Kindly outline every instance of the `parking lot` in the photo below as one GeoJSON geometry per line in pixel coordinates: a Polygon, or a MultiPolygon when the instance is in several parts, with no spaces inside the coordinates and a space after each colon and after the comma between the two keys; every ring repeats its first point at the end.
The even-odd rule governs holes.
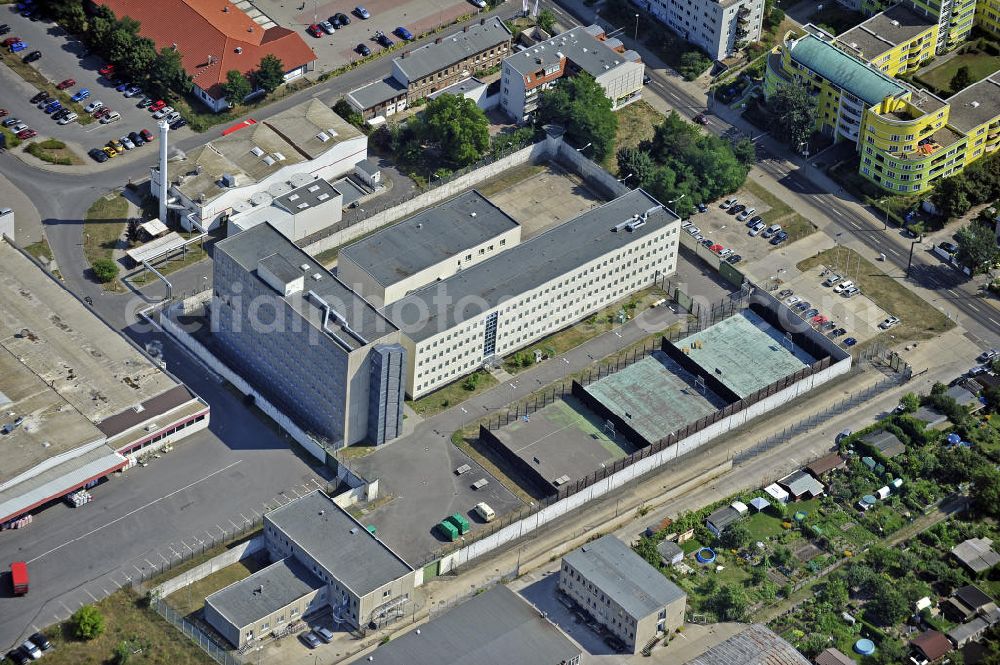
{"type": "Polygon", "coordinates": [[[479,10],[467,0],[360,0],[359,4],[363,5],[372,17],[365,21],[350,11],[353,6],[341,2],[309,3],[292,0],[287,2],[271,3],[261,8],[277,24],[300,33],[317,55],[316,72],[334,70],[362,57],[355,49],[359,43],[364,43],[375,54],[384,49],[373,40],[376,31],[382,31],[398,45],[401,40],[391,32],[399,26],[403,26],[416,36],[479,10]],[[351,23],[336,30],[334,34],[315,37],[306,32],[307,26],[327,19],[336,13],[343,13],[349,16],[351,23]]]}
{"type": "MultiPolygon", "coordinates": [[[[37,87],[27,83],[7,67],[0,68],[0,79],[5,91],[2,104],[12,116],[20,119],[38,132],[39,138],[51,137],[63,141],[81,157],[86,158],[87,150],[105,145],[108,141],[145,128],[156,132],[156,122],[148,111],[136,107],[141,95],[126,99],[110,82],[99,75],[98,70],[105,64],[98,56],[86,55],[86,47],[57,25],[43,20],[33,22],[18,15],[13,4],[8,9],[0,12],[1,21],[10,24],[11,31],[8,36],[19,36],[30,45],[24,53],[38,49],[44,55],[32,65],[55,85],[69,78],[77,82],[65,91],[71,94],[85,87],[91,91],[90,97],[82,102],[83,106],[98,99],[121,115],[121,120],[110,124],[102,124],[96,121],[86,125],[75,122],[65,125],[60,125],[29,101],[38,91],[37,87]]],[[[127,152],[122,158],[133,158],[127,152]]],[[[185,128],[178,131],[185,132],[191,131],[185,128]]]]}

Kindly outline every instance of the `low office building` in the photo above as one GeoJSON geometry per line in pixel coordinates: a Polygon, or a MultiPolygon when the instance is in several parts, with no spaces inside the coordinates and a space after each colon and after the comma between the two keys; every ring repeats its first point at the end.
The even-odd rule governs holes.
{"type": "Polygon", "coordinates": [[[408,360],[407,391],[414,399],[576,322],[635,291],[675,272],[680,219],[643,190],[634,190],[475,265],[418,290],[382,309],[402,330],[408,360]]]}
{"type": "Polygon", "coordinates": [[[612,103],[612,108],[617,110],[641,98],[645,67],[636,51],[625,51],[620,41],[609,42],[603,28],[594,25],[587,27],[577,27],[528,48],[503,60],[501,83],[501,108],[519,123],[531,116],[538,107],[538,93],[553,86],[557,80],[584,72],[594,77],[612,103]]]}
{"type": "Polygon", "coordinates": [[[252,575],[208,596],[205,602],[205,620],[238,649],[281,630],[290,622],[319,610],[331,611],[335,621],[357,628],[373,623],[380,625],[398,618],[412,598],[416,572],[387,546],[324,493],[318,490],[265,514],[263,530],[267,551],[274,563],[252,575]]]}
{"type": "Polygon", "coordinates": [[[401,434],[406,358],[398,329],[369,304],[268,223],[263,223],[216,243],[213,266],[212,332],[221,358],[299,425],[333,449],[363,441],[380,444],[401,434]]]}
{"type": "Polygon", "coordinates": [[[540,612],[504,585],[497,585],[493,589],[472,598],[404,635],[394,638],[373,651],[369,660],[379,665],[580,665],[583,650],[568,638],[540,612]]]}
{"type": "Polygon", "coordinates": [[[759,0],[648,0],[645,4],[649,12],[678,35],[706,52],[713,60],[720,61],[736,54],[743,44],[760,41],[765,2],[759,0]]]}
{"type": "Polygon", "coordinates": [[[226,234],[230,236],[263,223],[269,223],[286,237],[294,242],[341,222],[345,197],[335,186],[325,180],[305,174],[296,174],[290,181],[273,184],[268,191],[255,193],[248,200],[236,202],[228,219],[226,234]]]}
{"type": "Polygon", "coordinates": [[[433,42],[404,53],[393,60],[392,74],[388,77],[350,92],[346,97],[347,102],[367,120],[380,116],[386,117],[402,110],[419,99],[428,98],[435,93],[468,78],[477,72],[499,66],[503,59],[510,54],[512,35],[500,17],[481,18],[479,23],[466,26],[463,30],[447,36],[438,37],[433,42]]]}
{"type": "Polygon", "coordinates": [[[130,17],[138,22],[140,36],[152,39],[158,51],[165,48],[179,52],[184,70],[191,77],[193,94],[214,112],[221,112],[244,100],[227,100],[224,90],[228,72],[234,70],[249,76],[258,67],[262,58],[268,55],[276,56],[283,65],[285,81],[290,81],[313,69],[316,55],[297,31],[279,26],[255,6],[223,0],[160,0],[156,2],[137,2],[133,0],[91,0],[96,4],[109,7],[118,18],[130,17]],[[252,7],[253,17],[246,12],[252,7]]]}
{"type": "Polygon", "coordinates": [[[283,185],[299,175],[323,179],[331,179],[352,171],[358,163],[367,159],[367,137],[359,130],[345,121],[320,100],[311,99],[260,122],[250,124],[187,152],[184,159],[169,161],[167,186],[164,193],[158,167],[151,167],[151,193],[155,196],[167,195],[168,210],[178,217],[181,225],[188,230],[210,231],[225,222],[238,204],[251,200],[257,194],[269,194],[272,187],[283,185]]]}
{"type": "Polygon", "coordinates": [[[0,238],[0,398],[3,462],[0,466],[0,524],[9,522],[85,486],[89,486],[131,463],[130,457],[156,449],[208,426],[209,406],[103,321],[4,238],[0,238]]]}
{"type": "Polygon", "coordinates": [[[338,252],[338,277],[370,302],[378,306],[395,302],[409,293],[435,281],[448,278],[520,243],[521,227],[517,222],[476,191],[470,191],[419,213],[397,224],[384,228],[338,252]]]}
{"type": "Polygon", "coordinates": [[[673,632],[685,622],[686,594],[614,535],[606,535],[568,554],[563,559],[559,576],[558,588],[622,641],[627,651],[636,653],[655,637],[673,632]]]}

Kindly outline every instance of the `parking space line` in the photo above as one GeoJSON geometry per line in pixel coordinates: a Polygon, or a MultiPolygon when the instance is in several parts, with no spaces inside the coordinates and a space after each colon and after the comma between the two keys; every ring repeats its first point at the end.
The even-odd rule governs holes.
{"type": "Polygon", "coordinates": [[[98,598],[91,593],[90,590],[85,588],[86,589],[84,589],[87,594],[94,602],[98,602],[98,598]]]}
{"type": "Polygon", "coordinates": [[[169,565],[170,564],[170,560],[163,556],[161,552],[158,551],[157,553],[161,558],[164,562],[164,563],[169,565]]]}

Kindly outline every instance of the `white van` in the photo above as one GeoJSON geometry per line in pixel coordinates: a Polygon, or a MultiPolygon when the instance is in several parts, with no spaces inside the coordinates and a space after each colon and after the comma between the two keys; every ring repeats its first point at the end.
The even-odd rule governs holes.
{"type": "Polygon", "coordinates": [[[476,503],[475,509],[474,509],[477,515],[486,522],[490,522],[495,519],[496,515],[492,508],[484,502],[476,503]]]}

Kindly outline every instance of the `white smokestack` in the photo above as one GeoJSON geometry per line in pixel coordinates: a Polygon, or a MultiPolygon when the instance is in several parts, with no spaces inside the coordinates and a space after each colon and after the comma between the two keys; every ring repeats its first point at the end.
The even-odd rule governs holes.
{"type": "Polygon", "coordinates": [[[159,123],[160,134],[159,171],[160,188],[159,191],[159,217],[161,222],[167,223],[167,199],[169,195],[169,179],[167,166],[168,160],[168,142],[169,124],[165,119],[161,119],[159,123]]]}

